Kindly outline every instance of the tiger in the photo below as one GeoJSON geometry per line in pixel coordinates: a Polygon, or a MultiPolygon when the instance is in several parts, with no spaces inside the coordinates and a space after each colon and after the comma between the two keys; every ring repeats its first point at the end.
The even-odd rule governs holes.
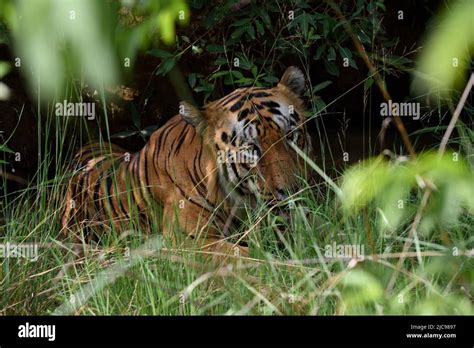
{"type": "Polygon", "coordinates": [[[199,108],[185,102],[179,103],[179,112],[151,135],[148,141],[140,151],[130,154],[117,146],[109,144],[107,153],[100,146],[92,144],[84,147],[76,155],[76,170],[68,182],[65,200],[66,205],[61,219],[64,232],[79,221],[100,222],[105,225],[130,219],[133,207],[144,220],[149,218],[151,205],[158,204],[162,209],[161,225],[163,236],[177,242],[176,229],[185,242],[190,242],[206,252],[248,256],[248,247],[245,242],[233,243],[224,231],[233,207],[254,207],[259,201],[273,207],[287,198],[289,192],[297,186],[298,178],[304,167],[302,159],[291,145],[295,145],[305,153],[311,153],[311,144],[305,120],[305,108],[302,96],[305,86],[305,76],[299,68],[291,66],[284,73],[275,87],[247,87],[239,88],[220,99],[210,102],[199,108]]]}

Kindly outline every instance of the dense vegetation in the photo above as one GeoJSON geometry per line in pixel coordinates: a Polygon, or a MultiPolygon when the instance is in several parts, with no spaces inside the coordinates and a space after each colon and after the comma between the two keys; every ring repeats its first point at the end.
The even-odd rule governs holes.
{"type": "MultiPolygon", "coordinates": [[[[36,243],[39,247],[38,259],[0,258],[0,314],[434,314],[473,314],[474,250],[473,104],[467,80],[472,54],[468,49],[472,23],[464,14],[473,12],[470,1],[455,1],[442,14],[429,21],[425,49],[420,38],[401,30],[396,36],[394,27],[423,28],[428,19],[415,16],[434,12],[437,8],[421,0],[422,9],[376,1],[229,1],[102,1],[84,0],[70,1],[4,1],[0,22],[0,131],[0,160],[2,179],[0,243],[36,243]],[[183,250],[177,255],[164,248],[160,234],[141,230],[132,218],[128,234],[110,230],[99,244],[76,245],[60,232],[61,209],[71,156],[80,145],[92,139],[117,142],[134,151],[142,146],[155,129],[176,113],[179,99],[204,104],[243,86],[272,86],[288,65],[300,66],[309,80],[304,95],[315,152],[313,159],[304,156],[310,175],[301,179],[301,189],[284,203],[291,219],[283,221],[264,205],[250,211],[240,230],[249,240],[250,256],[232,267],[215,268],[193,250],[183,250]],[[398,101],[421,103],[420,119],[399,117],[381,118],[379,105],[394,96],[398,101]],[[55,112],[55,103],[64,101],[94,101],[98,115],[96,119],[59,117],[55,112]],[[160,111],[158,120],[154,106],[176,99],[175,106],[160,111]],[[275,234],[273,226],[280,224],[291,234],[275,234]],[[35,147],[16,147],[21,138],[35,147]],[[85,252],[81,257],[73,257],[78,248],[85,252]],[[18,100],[18,91],[28,91],[18,100]]],[[[159,232],[159,224],[151,222],[150,231],[159,232]]]]}

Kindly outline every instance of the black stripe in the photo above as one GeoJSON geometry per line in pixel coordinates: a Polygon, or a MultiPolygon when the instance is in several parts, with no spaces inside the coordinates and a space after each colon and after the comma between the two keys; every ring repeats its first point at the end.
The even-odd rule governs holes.
{"type": "Polygon", "coordinates": [[[232,112],[234,112],[238,110],[243,106],[246,101],[246,97],[241,98],[241,99],[231,106],[229,110],[232,112]]]}
{"type": "Polygon", "coordinates": [[[248,95],[249,99],[252,98],[258,98],[271,97],[272,95],[272,94],[265,92],[259,92],[255,93],[251,93],[248,95]]]}
{"type": "Polygon", "coordinates": [[[270,108],[276,108],[280,107],[280,104],[277,103],[273,101],[265,101],[260,103],[262,104],[262,105],[267,107],[270,108]]]}
{"type": "Polygon", "coordinates": [[[113,205],[113,199],[116,197],[112,197],[111,194],[111,188],[113,183],[112,180],[110,172],[105,179],[106,180],[105,191],[105,197],[107,198],[107,202],[116,217],[120,217],[120,213],[116,210],[114,203],[113,205]]]}
{"type": "MultiPolygon", "coordinates": [[[[171,131],[178,125],[179,125],[179,122],[175,122],[168,125],[168,127],[164,129],[162,133],[159,134],[159,138],[157,139],[157,143],[155,148],[154,159],[153,163],[155,171],[158,175],[158,171],[156,167],[157,159],[160,153],[161,147],[164,143],[165,140],[168,136],[171,131]]],[[[167,125],[163,126],[166,127],[166,126],[167,125]]]]}
{"type": "Polygon", "coordinates": [[[240,121],[247,117],[250,111],[247,107],[246,109],[241,110],[241,111],[238,116],[238,121],[240,121]]]}
{"type": "Polygon", "coordinates": [[[268,108],[268,112],[269,112],[275,115],[282,115],[282,114],[278,109],[274,108],[270,108],[269,110],[268,108]]]}
{"type": "Polygon", "coordinates": [[[254,110],[258,112],[258,110],[260,110],[264,109],[264,106],[263,106],[259,104],[253,103],[252,106],[254,110]]]}
{"type": "Polygon", "coordinates": [[[230,164],[231,164],[231,167],[234,173],[234,174],[239,181],[240,179],[240,177],[238,172],[237,167],[234,161],[232,160],[230,164]]]}
{"type": "MultiPolygon", "coordinates": [[[[129,194],[128,192],[124,192],[124,193],[121,192],[116,195],[118,204],[121,211],[122,211],[123,215],[127,217],[131,215],[130,214],[128,210],[129,207],[124,205],[121,198],[121,195],[126,193],[127,195],[129,194]]],[[[116,189],[120,189],[118,186],[118,182],[117,182],[120,178],[120,177],[121,176],[117,175],[117,180],[116,180],[117,186],[116,184],[116,189]]],[[[123,169],[123,171],[125,172],[125,176],[127,173],[126,169],[127,171],[128,166],[124,166],[123,169]]],[[[126,191],[127,189],[127,184],[126,182],[124,183],[125,189],[126,191]]],[[[128,204],[128,199],[126,199],[126,200],[128,204]]],[[[121,173],[119,172],[116,173],[119,174],[121,173]]]]}
{"type": "Polygon", "coordinates": [[[192,127],[188,124],[187,123],[177,138],[177,144],[174,151],[174,155],[175,155],[180,152],[179,151],[184,141],[189,130],[189,127],[192,127]]]}
{"type": "Polygon", "coordinates": [[[297,113],[299,112],[293,111],[294,112],[289,114],[298,122],[301,120],[300,115],[297,113]]]}
{"type": "Polygon", "coordinates": [[[96,212],[101,213],[101,207],[99,203],[100,201],[99,197],[99,193],[102,175],[102,174],[103,173],[99,174],[98,178],[94,186],[93,201],[96,212]]]}
{"type": "Polygon", "coordinates": [[[232,131],[231,140],[231,144],[234,146],[236,146],[237,135],[235,129],[232,131]]]}
{"type": "MultiPolygon", "coordinates": [[[[201,181],[198,181],[189,169],[190,168],[186,167],[186,171],[194,187],[197,191],[200,196],[208,203],[211,203],[207,200],[206,196],[206,192],[203,191],[203,185],[199,183],[201,181]]],[[[212,203],[211,206],[213,206],[212,203]]]]}
{"type": "Polygon", "coordinates": [[[197,156],[196,158],[195,156],[193,163],[193,168],[196,174],[202,179],[202,175],[199,174],[200,170],[200,166],[198,164],[200,163],[197,156]]]}
{"type": "Polygon", "coordinates": [[[237,186],[234,186],[234,188],[241,196],[245,196],[245,192],[241,189],[239,185],[235,185],[237,186]]]}
{"type": "Polygon", "coordinates": [[[204,175],[201,169],[201,163],[202,165],[201,157],[202,159],[203,148],[202,144],[201,144],[197,158],[198,163],[199,165],[198,164],[198,169],[200,177],[204,177],[204,175]]]}
{"type": "Polygon", "coordinates": [[[145,188],[149,193],[148,189],[149,185],[148,177],[148,173],[147,166],[148,168],[147,159],[147,153],[148,143],[147,143],[144,148],[143,153],[143,157],[144,157],[143,161],[144,165],[145,188]]]}
{"type": "Polygon", "coordinates": [[[240,97],[241,97],[241,93],[237,93],[234,95],[230,94],[230,95],[224,98],[224,99],[219,102],[220,105],[224,105],[230,102],[235,100],[240,97]]]}
{"type": "Polygon", "coordinates": [[[162,145],[166,140],[166,139],[171,131],[181,123],[177,122],[173,123],[175,124],[170,124],[167,129],[166,127],[163,132],[163,133],[160,134],[160,138],[158,140],[158,148],[160,149],[162,145]]]}

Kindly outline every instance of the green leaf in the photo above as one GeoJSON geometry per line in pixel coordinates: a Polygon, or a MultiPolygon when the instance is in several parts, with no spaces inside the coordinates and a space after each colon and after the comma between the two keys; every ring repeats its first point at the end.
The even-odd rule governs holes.
{"type": "Polygon", "coordinates": [[[264,23],[267,27],[267,28],[271,28],[271,22],[270,17],[263,7],[260,7],[259,12],[260,17],[264,23]]]}
{"type": "Polygon", "coordinates": [[[383,289],[378,279],[371,274],[363,270],[356,269],[352,270],[344,276],[342,281],[343,291],[343,303],[347,306],[349,311],[356,306],[368,303],[374,303],[382,297],[383,293],[383,289]]]}
{"type": "Polygon", "coordinates": [[[326,106],[327,104],[320,98],[318,97],[314,99],[315,112],[317,113],[322,111],[326,106]]]}
{"type": "Polygon", "coordinates": [[[358,35],[360,39],[363,42],[361,43],[367,44],[371,44],[371,40],[369,36],[367,36],[363,30],[360,30],[358,33],[358,35]]]}
{"type": "Polygon", "coordinates": [[[253,26],[251,25],[249,25],[247,31],[248,34],[252,40],[255,40],[256,36],[255,38],[255,30],[253,26]]]}
{"type": "Polygon", "coordinates": [[[347,170],[344,174],[343,181],[341,188],[344,197],[343,206],[347,212],[355,212],[372,200],[381,193],[389,179],[388,174],[388,166],[381,156],[376,158],[368,160],[347,170]]]}
{"type": "Polygon", "coordinates": [[[328,54],[327,59],[330,61],[334,61],[336,57],[336,55],[335,51],[333,47],[330,47],[328,51],[328,54]]]}
{"type": "Polygon", "coordinates": [[[260,21],[256,20],[255,23],[255,25],[259,34],[262,35],[263,35],[265,31],[263,26],[260,21]]]}
{"type": "Polygon", "coordinates": [[[159,128],[158,125],[151,125],[153,126],[149,126],[141,130],[140,129],[140,134],[147,136],[151,135],[154,132],[159,128]]]}
{"type": "Polygon", "coordinates": [[[204,51],[203,50],[201,47],[194,45],[192,45],[192,52],[195,54],[200,54],[204,51]]]}
{"type": "Polygon", "coordinates": [[[375,5],[385,11],[386,11],[386,8],[383,2],[376,2],[375,5]]]}
{"type": "Polygon", "coordinates": [[[0,79],[4,77],[10,70],[10,64],[8,62],[0,61],[0,79]]]}
{"type": "Polygon", "coordinates": [[[268,83],[273,84],[278,83],[279,81],[279,79],[277,77],[273,76],[267,76],[263,77],[263,80],[268,83]]]}
{"type": "Polygon", "coordinates": [[[127,138],[134,135],[139,134],[139,131],[131,130],[126,130],[128,131],[119,132],[112,135],[111,134],[111,138],[115,138],[122,139],[127,138]]]}
{"type": "Polygon", "coordinates": [[[240,38],[245,31],[247,30],[247,27],[240,27],[234,31],[231,35],[231,38],[236,39],[240,38]]]}
{"type": "Polygon", "coordinates": [[[251,18],[249,16],[248,18],[244,18],[237,21],[231,24],[230,27],[239,27],[244,26],[244,27],[249,23],[251,22],[251,18]]]}
{"type": "Polygon", "coordinates": [[[254,78],[258,77],[257,76],[258,70],[256,66],[254,66],[251,68],[251,72],[254,78]]]}
{"type": "Polygon", "coordinates": [[[9,148],[5,145],[0,145],[0,152],[12,153],[16,153],[14,151],[9,148]]]}
{"type": "Polygon", "coordinates": [[[174,66],[176,62],[176,61],[177,60],[174,58],[163,60],[156,72],[156,75],[161,75],[163,76],[167,74],[171,71],[174,66]]]}
{"type": "Polygon", "coordinates": [[[196,83],[196,74],[194,73],[192,73],[188,75],[188,82],[191,88],[194,88],[196,83]]]}
{"type": "Polygon", "coordinates": [[[353,58],[349,58],[349,65],[354,68],[357,69],[358,69],[358,68],[353,58]]]}
{"type": "Polygon", "coordinates": [[[302,32],[305,37],[308,36],[308,26],[309,24],[307,15],[304,11],[303,14],[300,15],[300,21],[299,19],[300,27],[300,28],[302,32]]]}
{"type": "Polygon", "coordinates": [[[339,46],[338,49],[340,54],[342,58],[351,58],[352,56],[352,55],[351,51],[347,48],[346,48],[339,46]]]}
{"type": "Polygon", "coordinates": [[[374,81],[375,80],[371,77],[366,80],[365,79],[364,86],[365,90],[367,90],[373,85],[374,81]]]}
{"type": "Polygon", "coordinates": [[[221,53],[225,52],[225,47],[224,45],[214,44],[209,44],[206,48],[208,52],[213,53],[221,53]]]}
{"type": "Polygon", "coordinates": [[[401,67],[409,65],[413,63],[413,61],[412,60],[405,57],[395,55],[391,55],[385,59],[386,64],[390,64],[391,65],[401,67]]]}
{"type": "Polygon", "coordinates": [[[324,52],[325,46],[319,46],[316,51],[315,58],[315,60],[319,60],[323,52],[324,52]]]}
{"type": "Polygon", "coordinates": [[[232,76],[237,79],[241,79],[245,77],[243,75],[240,71],[236,70],[232,70],[232,76]]]}
{"type": "Polygon", "coordinates": [[[163,50],[154,48],[148,51],[147,50],[147,54],[160,58],[170,58],[174,57],[174,54],[170,52],[163,50]]]}
{"type": "Polygon", "coordinates": [[[209,80],[213,80],[219,78],[219,77],[229,75],[230,72],[228,71],[219,71],[217,72],[212,74],[209,78],[209,80]]]}
{"type": "Polygon", "coordinates": [[[436,17],[431,24],[432,29],[426,41],[423,45],[423,49],[418,60],[417,69],[420,73],[416,75],[413,84],[413,88],[420,94],[431,93],[436,90],[440,91],[444,95],[450,94],[452,89],[461,88],[465,83],[468,70],[472,61],[474,50],[474,22],[473,18],[474,8],[474,1],[455,1],[442,13],[436,17]]]}
{"type": "Polygon", "coordinates": [[[330,74],[334,76],[339,76],[339,70],[336,65],[332,62],[328,61],[324,61],[324,65],[326,69],[326,71],[330,74]]]}
{"type": "Polygon", "coordinates": [[[329,22],[328,18],[326,18],[322,21],[323,33],[323,37],[327,37],[329,34],[329,22]]]}
{"type": "Polygon", "coordinates": [[[377,205],[379,213],[379,227],[382,231],[386,229],[395,230],[406,222],[408,216],[413,216],[417,205],[420,204],[421,194],[416,195],[417,204],[411,203],[413,196],[413,192],[421,192],[420,188],[433,187],[428,203],[424,210],[420,230],[424,233],[428,233],[437,225],[447,225],[457,223],[463,207],[474,210],[474,176],[465,160],[448,154],[441,157],[435,152],[422,153],[415,159],[403,162],[389,162],[380,157],[368,160],[359,165],[352,167],[344,173],[342,186],[343,206],[346,213],[353,214],[374,200],[377,205]]]}
{"type": "Polygon", "coordinates": [[[214,61],[214,65],[223,65],[227,64],[228,61],[227,60],[225,57],[219,57],[214,61]]]}
{"type": "Polygon", "coordinates": [[[320,90],[321,90],[325,88],[331,84],[332,84],[332,81],[328,80],[329,81],[325,81],[320,83],[314,87],[313,86],[313,91],[311,92],[315,93],[320,90]]]}
{"type": "Polygon", "coordinates": [[[253,83],[254,81],[254,79],[250,78],[242,78],[237,80],[234,82],[240,85],[249,85],[253,83]]]}

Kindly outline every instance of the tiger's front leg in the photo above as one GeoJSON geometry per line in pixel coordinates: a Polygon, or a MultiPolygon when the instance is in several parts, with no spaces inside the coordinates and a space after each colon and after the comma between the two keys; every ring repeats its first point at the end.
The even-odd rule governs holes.
{"type": "Polygon", "coordinates": [[[231,263],[236,262],[239,258],[248,256],[248,247],[243,246],[229,242],[222,238],[219,230],[210,213],[206,210],[189,202],[187,207],[180,209],[178,205],[170,203],[165,205],[163,213],[163,234],[165,238],[169,238],[173,243],[173,246],[177,248],[188,248],[197,249],[210,256],[215,263],[219,263],[227,262],[231,263]],[[184,241],[180,242],[178,233],[184,233],[184,241]]]}

